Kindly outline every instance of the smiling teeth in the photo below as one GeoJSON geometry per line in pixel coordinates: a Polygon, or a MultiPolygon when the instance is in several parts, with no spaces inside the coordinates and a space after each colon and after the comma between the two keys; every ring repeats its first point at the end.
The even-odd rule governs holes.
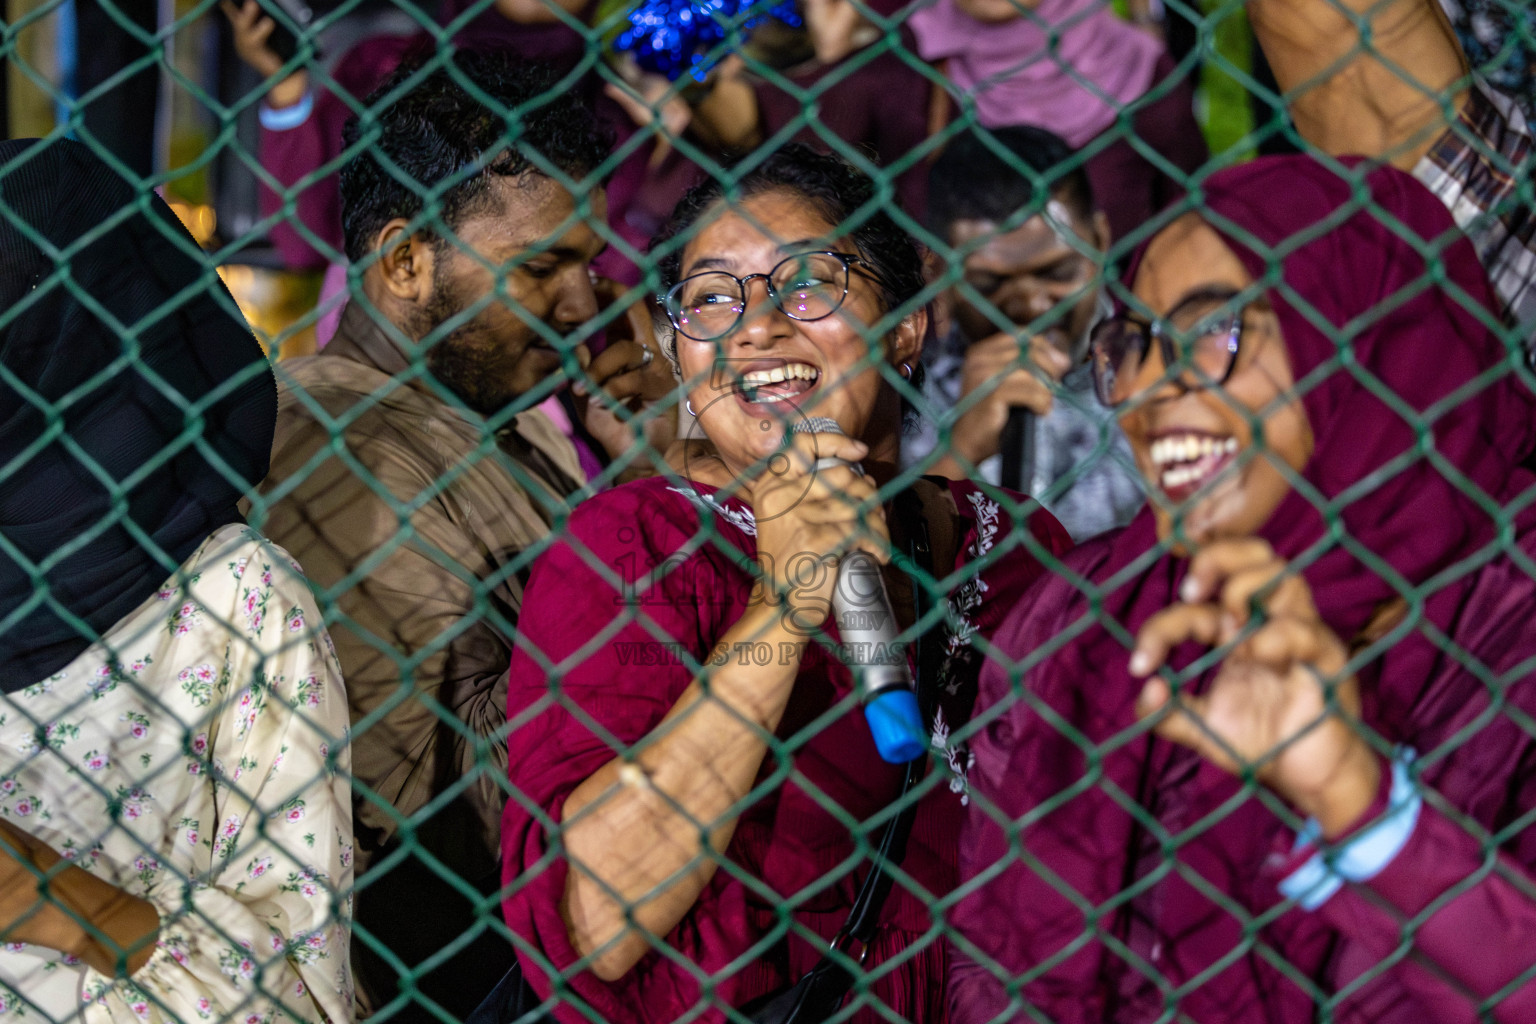
{"type": "Polygon", "coordinates": [[[818,373],[815,368],[805,364],[789,364],[764,370],[751,371],[742,375],[741,380],[743,385],[757,387],[780,382],[790,379],[813,381],[817,379],[818,373]]]}
{"type": "MultiPolygon", "coordinates": [[[[1209,455],[1234,453],[1239,446],[1236,438],[1217,439],[1192,435],[1162,437],[1152,444],[1150,453],[1153,463],[1160,467],[1175,463],[1189,463],[1209,455]]],[[[1178,471],[1174,470],[1164,476],[1164,483],[1174,487],[1178,483],[1169,483],[1168,476],[1178,471]]],[[[1194,473],[1190,472],[1181,483],[1194,478],[1194,473]]]]}

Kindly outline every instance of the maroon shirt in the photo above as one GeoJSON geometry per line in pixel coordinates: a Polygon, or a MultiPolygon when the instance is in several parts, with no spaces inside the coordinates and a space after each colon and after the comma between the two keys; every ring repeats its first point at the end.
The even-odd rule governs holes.
{"type": "MultiPolygon", "coordinates": [[[[654,477],[599,494],[577,508],[563,537],[535,565],[522,611],[509,688],[511,797],[502,820],[506,921],[539,952],[521,957],[524,970],[541,997],[552,992],[544,958],[562,972],[578,960],[560,912],[567,870],[554,836],[568,794],[623,748],[649,735],[694,678],[666,643],[702,661],[747,606],[752,580],[740,565],[755,558],[755,526],[749,509],[735,499],[695,498],[689,484],[654,477]],[[636,583],[658,566],[667,566],[653,586],[636,583]]],[[[796,742],[793,778],[758,793],[739,821],[722,866],[667,941],[677,957],[649,953],[621,980],[608,984],[581,970],[561,982],[608,1021],[671,1022],[701,1002],[699,975],[715,978],[714,1000],[697,1021],[721,1021],[721,1003],[736,1006],[797,980],[823,953],[800,934],[772,942],[778,914],[789,909],[798,927],[828,941],[844,923],[866,865],[829,801],[856,820],[870,820],[899,793],[900,769],[880,761],[851,690],[850,672],[814,643],[808,650],[778,736],[796,742]]],[[[910,1021],[943,1019],[947,948],[932,936],[931,898],[953,889],[968,754],[949,734],[967,715],[980,656],[968,630],[988,634],[1026,586],[1044,572],[998,506],[972,484],[948,484],[961,566],[996,548],[1007,552],[979,573],[964,570],[950,603],[967,630],[952,638],[938,684],[939,709],[933,722],[937,769],[950,774],[923,797],[902,869],[921,891],[894,886],[866,964],[872,969],[905,950],[910,954],[873,985],[887,1006],[910,1021]]],[[[1056,521],[1041,511],[1027,521],[1037,551],[1062,552],[1070,542],[1056,521]]],[[[589,1019],[563,1003],[556,1017],[573,1023],[589,1019]]],[[[770,754],[760,777],[766,781],[779,765],[770,754]]]]}
{"type": "MultiPolygon", "coordinates": [[[[294,199],[294,212],[275,222],[268,235],[289,269],[314,271],[344,260],[340,192],[334,166],[342,151],[342,130],[347,120],[414,48],[428,49],[437,45],[433,34],[419,32],[405,36],[380,35],[363,39],[342,55],[328,77],[311,73],[312,112],[304,122],[285,130],[260,129],[259,157],[262,168],[294,199]]],[[[491,6],[460,27],[453,37],[454,44],[464,49],[512,52],[529,59],[544,61],[564,73],[578,64],[585,52],[585,36],[566,24],[521,25],[511,21],[491,6]]],[[[267,185],[264,176],[259,183],[259,207],[264,218],[283,210],[283,197],[267,185]]],[[[438,19],[444,27],[456,21],[469,6],[469,0],[447,0],[438,19]]],[[[581,88],[589,90],[594,86],[591,76],[583,76],[581,88]]]]}
{"type": "MultiPolygon", "coordinates": [[[[1138,727],[1134,707],[1141,683],[1123,672],[1128,649],[1098,622],[1107,613],[1133,634],[1141,620],[1121,617],[1131,594],[1161,582],[1138,579],[1106,588],[1106,612],[1092,611],[1079,585],[1063,575],[1046,580],[996,634],[999,661],[987,663],[978,707],[1005,706],[974,739],[973,802],[962,848],[962,875],[989,879],[958,906],[952,920],[996,967],[956,963],[951,1016],[958,1022],[1031,1020],[1007,1009],[1003,979],[1026,977],[1025,1000],[1055,1024],[1146,1024],[1166,1018],[1165,998],[1192,1024],[1310,1024],[1322,999],[1335,999],[1334,1019],[1349,1024],[1472,1024],[1478,1004],[1536,962],[1536,828],[1515,826],[1536,808],[1536,738],[1520,723],[1536,717],[1536,684],[1527,661],[1536,647],[1536,581],[1510,558],[1479,570],[1471,587],[1430,602],[1458,625],[1451,636],[1507,683],[1494,692],[1451,655],[1425,660],[1422,650],[1391,651],[1361,674],[1365,720],[1374,735],[1418,750],[1427,797],[1407,846],[1368,884],[1346,884],[1314,912],[1286,906],[1277,885],[1298,864],[1291,851],[1299,818],[1281,813],[1278,799],[1138,727]],[[1005,668],[1070,635],[1080,639],[1022,677],[1028,701],[1013,696],[1019,684],[1005,668]],[[1402,957],[1406,924],[1432,904],[1402,957]],[[1020,820],[1026,827],[1011,837],[997,821],[1020,820]],[[1366,973],[1372,979],[1342,997],[1336,994],[1366,973]],[[1385,695],[1384,679],[1412,699],[1385,695]],[[1106,912],[1092,923],[1083,909],[1102,906],[1106,912]],[[1029,863],[1020,862],[1014,843],[1029,851],[1029,863]],[[1161,986],[1185,987],[1172,999],[1161,986]]],[[[1124,550],[1153,540],[1150,512],[1122,533],[1091,541],[1067,557],[1070,572],[1100,583],[1122,575],[1124,550]]],[[[1536,1021],[1536,984],[1527,983],[1495,1006],[1493,1020],[1536,1021]]],[[[1183,668],[1204,650],[1185,644],[1174,664],[1183,668]]]]}

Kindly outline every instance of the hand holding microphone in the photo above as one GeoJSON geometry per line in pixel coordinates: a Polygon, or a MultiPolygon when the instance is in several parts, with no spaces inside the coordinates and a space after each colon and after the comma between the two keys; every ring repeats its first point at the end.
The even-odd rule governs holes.
{"type": "Polygon", "coordinates": [[[1003,485],[1021,491],[1031,486],[1026,463],[1032,461],[1034,419],[1049,414],[1054,398],[1049,385],[1039,376],[1019,364],[1025,358],[1046,377],[1059,381],[1071,367],[1070,357],[1045,334],[1023,340],[1010,333],[999,333],[974,343],[966,349],[961,374],[961,403],[970,406],[954,425],[950,441],[952,453],[964,468],[974,467],[994,455],[1003,454],[1003,485]]]}
{"type": "MultiPolygon", "coordinates": [[[[856,549],[844,554],[838,562],[832,608],[847,663],[852,672],[879,755],[889,763],[902,764],[919,757],[928,745],[904,644],[897,642],[898,627],[880,570],[880,562],[866,550],[856,549]]],[[[828,417],[812,417],[793,425],[794,433],[843,435],[840,426],[828,417]]],[[[849,468],[862,479],[862,468],[833,455],[817,460],[817,472],[849,468]]]]}

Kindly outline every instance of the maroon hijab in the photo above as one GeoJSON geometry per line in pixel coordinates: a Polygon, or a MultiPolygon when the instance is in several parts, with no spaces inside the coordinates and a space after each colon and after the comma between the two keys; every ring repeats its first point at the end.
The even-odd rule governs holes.
{"type": "MultiPolygon", "coordinates": [[[[1391,169],[1286,156],[1259,160],[1208,179],[1202,215],[1268,289],[1316,443],[1298,484],[1260,533],[1302,570],[1325,621],[1348,642],[1383,603],[1401,595],[1411,602],[1406,632],[1360,672],[1367,724],[1389,742],[1409,742],[1428,756],[1425,777],[1449,801],[1491,826],[1511,810],[1506,779],[1514,752],[1531,739],[1506,717],[1479,719],[1490,694],[1435,638],[1441,633],[1496,670],[1536,653],[1528,623],[1536,586],[1505,553],[1532,549],[1529,511],[1503,529],[1501,508],[1536,483],[1519,465],[1536,443],[1536,400],[1514,372],[1519,359],[1496,335],[1496,306],[1475,253],[1438,200],[1408,175],[1391,169]]],[[[1067,560],[1069,570],[1035,587],[998,632],[973,721],[974,799],[962,847],[965,898],[954,915],[963,947],[1026,982],[1024,995],[1057,1021],[1156,1020],[1173,985],[1192,982],[1179,1007],[1192,1020],[1310,1021],[1317,1007],[1297,975],[1325,985],[1338,950],[1335,936],[1299,911],[1277,916],[1261,929],[1257,952],[1242,919],[1279,903],[1264,866],[1295,823],[1263,789],[1226,775],[1138,724],[1132,707],[1142,684],[1128,674],[1129,641],[1152,614],[1173,604],[1187,563],[1159,543],[1150,508],[1124,530],[1081,546],[1067,560]]],[[[989,1019],[1007,1002],[997,972],[970,967],[954,986],[957,1019],[989,1019]]],[[[1182,672],[1208,651],[1186,644],[1169,661],[1182,672]]],[[[1196,690],[1210,681],[1197,667],[1184,678],[1196,690]]]]}
{"type": "Polygon", "coordinates": [[[1380,603],[1488,550],[1498,533],[1498,510],[1534,482],[1518,465],[1536,444],[1536,399],[1510,368],[1518,359],[1491,330],[1497,307],[1477,256],[1442,204],[1411,176],[1388,167],[1369,170],[1356,160],[1345,161],[1358,184],[1309,157],[1265,159],[1218,174],[1206,184],[1206,217],[1257,280],[1266,280],[1272,259],[1280,266],[1270,293],[1315,440],[1315,454],[1301,474],[1315,493],[1294,489],[1261,532],[1282,555],[1292,559],[1319,557],[1306,571],[1326,621],[1346,639],[1358,632],[1380,603]],[[1328,537],[1320,507],[1341,512],[1343,533],[1328,537]],[[1434,453],[1417,451],[1421,431],[1434,453]]]}

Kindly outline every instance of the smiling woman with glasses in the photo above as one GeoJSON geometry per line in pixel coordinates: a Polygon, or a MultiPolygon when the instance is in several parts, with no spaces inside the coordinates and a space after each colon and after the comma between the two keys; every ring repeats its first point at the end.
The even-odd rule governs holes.
{"type": "Polygon", "coordinates": [[[1153,502],[1127,529],[1084,544],[1001,628],[979,691],[975,794],[964,840],[969,890],[950,918],[979,957],[956,975],[955,1021],[1011,1020],[1010,1000],[1056,1022],[1134,1024],[1167,1018],[1193,1022],[1401,1024],[1536,1020],[1530,951],[1536,947],[1536,738],[1528,727],[1536,708],[1534,477],[1520,467],[1536,446],[1536,399],[1519,376],[1520,349],[1498,338],[1496,306],[1475,252],[1435,196],[1394,168],[1269,158],[1208,177],[1203,211],[1173,220],[1141,249],[1127,299],[1151,318],[1120,312],[1093,332],[1099,396],[1116,408],[1153,502]]]}
{"type": "Polygon", "coordinates": [[[1068,538],[1046,512],[1015,523],[1004,503],[971,483],[898,478],[903,408],[926,328],[921,253],[888,215],[873,209],[875,184],[840,159],[789,145],[736,181],[730,198],[713,182],[689,195],[658,242],[666,319],[657,326],[701,435],[672,478],[643,481],[602,492],[576,510],[566,536],[532,570],[519,629],[538,638],[539,656],[514,656],[508,709],[523,725],[510,736],[511,783],[521,792],[504,817],[505,917],[537,953],[522,962],[540,997],[555,991],[545,963],[606,1021],[671,1022],[703,1009],[709,1024],[797,983],[835,940],[870,972],[869,999],[850,1020],[945,1021],[948,956],[931,904],[956,884],[967,752],[952,736],[963,726],[982,657],[974,645],[1043,572],[1035,553],[1064,551],[1068,538]],[[886,563],[895,551],[932,564],[919,582],[891,565],[883,573],[897,625],[910,631],[936,580],[963,580],[932,633],[919,684],[926,719],[915,722],[914,746],[933,750],[945,777],[919,797],[896,884],[864,943],[841,935],[871,869],[868,854],[902,789],[903,767],[882,761],[858,702],[829,604],[837,561],[855,547],[886,563]]]}

